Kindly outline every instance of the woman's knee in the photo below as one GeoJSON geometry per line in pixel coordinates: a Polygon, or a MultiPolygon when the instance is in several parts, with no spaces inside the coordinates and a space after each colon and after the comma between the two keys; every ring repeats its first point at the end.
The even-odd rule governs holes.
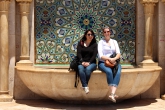
{"type": "Polygon", "coordinates": [[[96,70],[97,65],[95,64],[93,64],[86,68],[86,71],[92,71],[96,70]]]}
{"type": "Polygon", "coordinates": [[[112,74],[112,72],[111,68],[107,67],[103,68],[103,69],[106,74],[112,74]]]}
{"type": "Polygon", "coordinates": [[[89,76],[95,69],[96,68],[86,68],[85,72],[87,76],[88,75],[89,76]]]}

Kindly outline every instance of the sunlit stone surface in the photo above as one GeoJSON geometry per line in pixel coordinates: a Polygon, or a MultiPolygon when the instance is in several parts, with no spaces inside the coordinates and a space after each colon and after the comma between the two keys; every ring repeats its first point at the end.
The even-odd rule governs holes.
{"type": "MultiPolygon", "coordinates": [[[[56,100],[63,101],[81,101],[85,100],[94,101],[108,100],[107,98],[109,94],[108,90],[108,86],[106,80],[106,75],[98,70],[94,71],[91,76],[91,78],[89,82],[90,93],[86,95],[84,91],[82,90],[81,86],[81,82],[79,82],[79,84],[77,88],[74,87],[75,79],[75,72],[70,72],[66,69],[47,69],[30,67],[25,67],[21,66],[23,67],[17,67],[17,72],[19,76],[26,86],[31,90],[37,94],[42,96],[56,100]]],[[[122,69],[121,79],[116,94],[120,95],[118,100],[121,100],[131,98],[144,92],[150,88],[156,80],[158,78],[161,68],[157,66],[154,67],[144,68],[122,69]]]]}

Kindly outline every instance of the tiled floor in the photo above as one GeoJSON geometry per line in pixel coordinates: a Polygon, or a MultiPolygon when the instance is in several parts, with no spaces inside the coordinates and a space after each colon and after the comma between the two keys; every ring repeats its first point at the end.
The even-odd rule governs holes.
{"type": "Polygon", "coordinates": [[[63,103],[56,102],[52,100],[14,100],[11,102],[0,102],[0,110],[165,110],[165,100],[159,99],[148,99],[140,100],[134,99],[130,99],[118,103],[104,104],[61,104],[63,103]]]}

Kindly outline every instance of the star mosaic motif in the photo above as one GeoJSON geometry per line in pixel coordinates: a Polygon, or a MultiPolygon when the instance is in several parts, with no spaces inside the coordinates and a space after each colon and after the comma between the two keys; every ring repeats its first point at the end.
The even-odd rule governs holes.
{"type": "Polygon", "coordinates": [[[96,14],[98,13],[92,9],[94,8],[90,8],[90,9],[86,7],[84,8],[86,9],[82,9],[81,7],[80,11],[75,11],[76,15],[73,15],[72,17],[73,19],[71,23],[73,24],[73,28],[72,26],[73,29],[77,29],[77,33],[83,32],[88,29],[92,29],[96,32],[98,28],[101,28],[100,25],[102,22],[100,20],[100,16],[96,14]]]}

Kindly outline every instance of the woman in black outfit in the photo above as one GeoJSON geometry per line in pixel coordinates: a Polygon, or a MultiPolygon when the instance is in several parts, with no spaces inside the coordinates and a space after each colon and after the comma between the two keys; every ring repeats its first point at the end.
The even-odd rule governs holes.
{"type": "Polygon", "coordinates": [[[77,49],[77,54],[78,58],[80,61],[79,66],[78,64],[78,69],[80,78],[82,85],[83,88],[86,94],[89,93],[89,89],[88,84],[91,74],[96,68],[97,67],[96,63],[97,49],[97,45],[94,32],[92,31],[94,30],[89,29],[84,33],[83,37],[78,44],[77,49]]]}

